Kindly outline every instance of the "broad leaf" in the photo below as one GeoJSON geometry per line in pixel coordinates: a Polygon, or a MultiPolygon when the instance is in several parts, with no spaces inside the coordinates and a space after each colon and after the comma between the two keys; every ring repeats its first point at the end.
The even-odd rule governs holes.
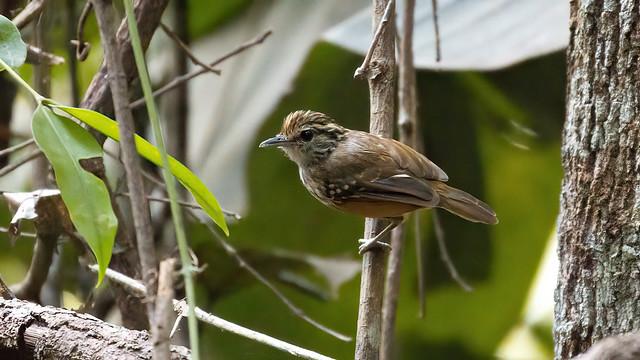
{"type": "MultiPolygon", "coordinates": [[[[170,169],[171,173],[190,191],[196,201],[211,218],[223,231],[227,236],[229,232],[222,210],[215,197],[195,174],[184,165],[174,158],[169,156],[170,169]]],[[[100,113],[91,110],[64,106],[55,106],[105,135],[114,140],[119,141],[119,137],[118,126],[116,122],[100,113]]],[[[156,165],[162,167],[162,161],[160,153],[156,147],[141,137],[136,135],[135,140],[138,153],[142,156],[156,165]]]]}
{"type": "Polygon", "coordinates": [[[4,16],[0,15],[0,58],[8,65],[12,67],[19,67],[25,62],[27,51],[26,45],[21,38],[20,32],[12,22],[4,16]]]}
{"type": "Polygon", "coordinates": [[[42,150],[51,163],[55,172],[56,179],[62,198],[68,209],[73,223],[80,234],[85,238],[96,258],[99,268],[98,285],[102,280],[111,257],[117,228],[117,219],[112,208],[108,191],[103,181],[82,167],[80,160],[104,156],[101,147],[87,131],[77,124],[56,114],[50,109],[40,105],[34,113],[32,123],[32,130],[36,143],[42,150]]]}

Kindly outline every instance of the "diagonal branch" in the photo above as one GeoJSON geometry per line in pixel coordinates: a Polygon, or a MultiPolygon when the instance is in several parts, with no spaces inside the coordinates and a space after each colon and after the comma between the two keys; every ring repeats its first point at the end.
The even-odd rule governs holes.
{"type": "MultiPolygon", "coordinates": [[[[273,33],[270,29],[256,38],[239,46],[233,50],[208,64],[208,66],[212,68],[232,57],[243,52],[248,49],[262,43],[273,33]]],[[[210,70],[201,68],[180,76],[179,76],[153,92],[153,96],[157,97],[161,95],[191,79],[209,71],[210,70]]],[[[129,105],[132,109],[136,108],[144,104],[144,99],[140,98],[129,105]]]]}
{"type": "MultiPolygon", "coordinates": [[[[225,320],[205,311],[196,306],[196,316],[200,321],[229,332],[239,335],[275,348],[301,358],[327,360],[331,358],[320,354],[285,342],[265,334],[260,333],[225,320]]],[[[146,290],[144,285],[138,281],[126,276],[111,269],[107,269],[106,276],[113,281],[125,286],[138,296],[146,296],[146,290]]],[[[188,306],[185,301],[173,299],[173,305],[174,309],[179,315],[188,311],[188,306]]],[[[90,270],[97,272],[97,265],[89,265],[90,270]]]]}

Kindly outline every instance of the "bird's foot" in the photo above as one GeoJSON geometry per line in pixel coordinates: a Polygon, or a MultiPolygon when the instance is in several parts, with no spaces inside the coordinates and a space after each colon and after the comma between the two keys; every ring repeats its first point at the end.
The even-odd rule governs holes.
{"type": "Polygon", "coordinates": [[[376,248],[381,248],[384,250],[389,250],[391,249],[391,245],[385,242],[377,240],[377,238],[372,238],[370,239],[360,239],[357,241],[361,244],[359,247],[359,254],[361,255],[370,250],[376,248]]]}

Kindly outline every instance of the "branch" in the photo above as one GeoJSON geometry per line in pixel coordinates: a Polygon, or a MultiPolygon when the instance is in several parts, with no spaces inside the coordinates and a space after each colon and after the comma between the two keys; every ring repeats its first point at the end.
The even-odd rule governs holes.
{"type": "MultiPolygon", "coordinates": [[[[149,206],[145,194],[144,185],[140,171],[140,162],[134,140],[135,128],[133,115],[128,106],[129,99],[127,77],[120,55],[123,50],[118,43],[114,34],[115,26],[115,20],[112,3],[108,0],[92,0],[95,14],[98,21],[108,72],[108,79],[113,101],[116,117],[119,123],[120,146],[122,151],[122,159],[126,174],[127,185],[131,193],[130,202],[142,275],[148,294],[151,299],[155,298],[156,287],[155,283],[157,272],[156,254],[150,218],[149,206]]],[[[154,301],[147,301],[146,305],[148,318],[152,329],[152,333],[156,332],[154,319],[154,301]]]]}
{"type": "MultiPolygon", "coordinates": [[[[299,357],[307,359],[317,359],[326,360],[331,358],[325,356],[303,348],[285,342],[267,335],[252,330],[230,322],[216,316],[205,311],[198,307],[195,308],[196,317],[201,321],[223,330],[239,335],[275,348],[299,357]]],[[[125,286],[138,296],[146,296],[146,290],[144,285],[138,281],[108,268],[105,276],[113,281],[125,286]]],[[[185,301],[173,299],[173,306],[178,315],[186,314],[188,310],[188,306],[185,301]]],[[[88,265],[92,271],[97,272],[97,265],[88,265]]]]}
{"type": "Polygon", "coordinates": [[[173,286],[174,280],[174,271],[176,263],[176,259],[170,258],[162,261],[159,266],[158,287],[156,299],[155,320],[156,324],[155,328],[157,331],[152,334],[154,349],[154,360],[158,360],[169,359],[170,355],[170,341],[169,334],[172,311],[172,301],[174,297],[174,290],[173,286]]]}
{"type": "MultiPolygon", "coordinates": [[[[272,35],[272,31],[268,30],[258,37],[246,43],[239,46],[235,49],[215,60],[211,63],[207,65],[210,67],[214,67],[234,56],[241,53],[250,48],[264,42],[268,36],[272,35]]],[[[153,92],[153,96],[157,97],[182,84],[183,83],[209,71],[210,70],[201,68],[177,77],[165,85],[153,92]]],[[[141,98],[128,105],[133,109],[138,107],[144,104],[144,99],[141,98]]]]}
{"type": "MultiPolygon", "coordinates": [[[[81,107],[99,111],[106,114],[113,114],[113,106],[108,81],[108,71],[105,63],[103,63],[99,70],[94,76],[91,83],[87,89],[85,97],[81,103],[81,107]]],[[[140,35],[143,47],[147,48],[153,34],[158,26],[162,14],[167,5],[169,0],[137,0],[135,4],[136,19],[139,25],[140,35]]],[[[130,41],[128,34],[128,27],[125,19],[123,19],[117,32],[116,39],[120,51],[118,55],[119,61],[123,69],[128,83],[137,77],[137,73],[130,41]]]]}
{"type": "Polygon", "coordinates": [[[42,11],[47,1],[48,0],[34,0],[29,2],[25,8],[17,15],[11,20],[17,28],[21,29],[28,24],[39,15],[42,11]]]}
{"type": "Polygon", "coordinates": [[[437,0],[432,0],[432,17],[434,25],[434,31],[436,51],[436,62],[440,62],[441,58],[441,45],[439,28],[438,13],[438,9],[437,0]]]}
{"type": "Polygon", "coordinates": [[[390,19],[394,8],[395,10],[395,0],[388,0],[382,19],[379,23],[369,48],[366,54],[361,66],[357,68],[354,74],[354,78],[359,79],[364,79],[369,76],[370,68],[370,64],[372,59],[373,53],[377,46],[381,36],[390,19]]]}
{"type": "Polygon", "coordinates": [[[33,138],[23,142],[7,148],[6,149],[0,150],[0,157],[6,156],[12,154],[12,153],[34,144],[35,144],[35,140],[33,138]]]}
{"type": "Polygon", "coordinates": [[[187,45],[168,27],[162,23],[160,23],[160,26],[165,33],[171,38],[193,63],[214,74],[219,75],[221,74],[221,70],[215,69],[211,66],[206,64],[198,59],[191,51],[187,45]]]}
{"type": "MultiPolygon", "coordinates": [[[[194,209],[198,210],[202,210],[202,208],[199,204],[190,202],[182,201],[178,201],[178,204],[186,208],[194,209]]],[[[221,209],[224,215],[232,218],[236,220],[240,220],[243,218],[239,214],[225,209],[221,209]]],[[[169,203],[169,199],[160,197],[150,196],[152,195],[147,195],[146,197],[148,201],[154,202],[169,203]]],[[[130,196],[128,192],[121,192],[114,195],[118,196],[130,196]]],[[[143,174],[144,177],[148,179],[147,175],[143,174]]]]}
{"type": "MultiPolygon", "coordinates": [[[[0,354],[10,354],[20,358],[49,359],[78,359],[82,360],[97,359],[151,359],[152,348],[148,333],[143,331],[131,330],[104,322],[90,315],[78,313],[68,310],[50,307],[43,307],[33,303],[16,299],[12,300],[0,300],[0,354]]],[[[181,346],[171,346],[171,359],[189,359],[189,350],[181,346]]]]}
{"type": "Polygon", "coordinates": [[[437,212],[437,209],[432,209],[432,216],[434,227],[435,234],[438,244],[441,258],[453,280],[461,286],[465,291],[469,292],[473,292],[473,287],[468,284],[459,274],[454,264],[449,255],[448,250],[446,246],[445,236],[444,231],[437,212]]]}
{"type": "MultiPolygon", "coordinates": [[[[394,115],[395,89],[395,28],[393,23],[388,21],[392,17],[395,0],[373,0],[373,26],[378,29],[362,66],[356,72],[356,78],[360,72],[368,78],[370,98],[370,132],[384,137],[391,137],[393,133],[394,115]],[[369,62],[375,65],[375,75],[369,70],[369,62]]],[[[363,254],[355,355],[356,360],[371,359],[378,359],[380,354],[381,332],[381,317],[384,287],[385,252],[381,249],[375,248],[363,254]]],[[[375,219],[367,218],[365,225],[364,239],[371,239],[381,230],[382,223],[375,219]]]]}
{"type": "Polygon", "coordinates": [[[27,47],[27,55],[26,62],[36,65],[43,65],[50,66],[63,64],[65,62],[64,58],[45,51],[38,47],[28,44],[27,47]]]}
{"type": "Polygon", "coordinates": [[[20,167],[25,164],[41,156],[42,156],[42,151],[39,149],[35,149],[26,156],[14,163],[12,163],[0,169],[0,177],[4,176],[20,167]]]}

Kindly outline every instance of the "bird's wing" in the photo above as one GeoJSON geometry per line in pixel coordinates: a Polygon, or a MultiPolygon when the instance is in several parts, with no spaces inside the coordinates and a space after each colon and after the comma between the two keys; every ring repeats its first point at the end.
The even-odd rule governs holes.
{"type": "Polygon", "coordinates": [[[434,163],[426,157],[412,148],[396,140],[383,138],[381,142],[384,146],[389,157],[402,169],[413,176],[428,180],[448,181],[448,177],[446,173],[434,163]]]}
{"type": "Polygon", "coordinates": [[[357,192],[357,197],[381,201],[391,201],[409,204],[424,207],[432,207],[438,204],[439,198],[429,181],[422,180],[405,174],[401,174],[385,178],[368,181],[362,181],[357,184],[363,189],[357,192]]]}

